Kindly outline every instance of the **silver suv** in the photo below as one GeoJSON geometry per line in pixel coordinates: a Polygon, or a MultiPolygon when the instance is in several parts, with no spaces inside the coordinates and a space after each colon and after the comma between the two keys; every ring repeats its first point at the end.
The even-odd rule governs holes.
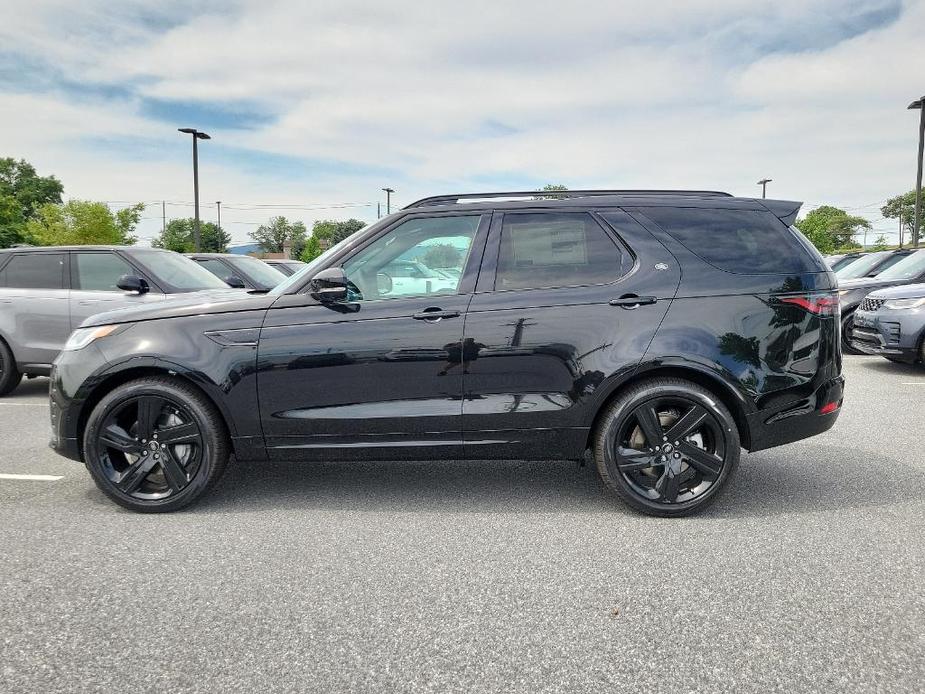
{"type": "Polygon", "coordinates": [[[206,290],[230,291],[225,283],[191,260],[171,251],[147,248],[101,246],[31,247],[0,250],[0,396],[10,393],[24,376],[47,375],[70,333],[91,315],[115,309],[166,299],[168,295],[206,290]]]}

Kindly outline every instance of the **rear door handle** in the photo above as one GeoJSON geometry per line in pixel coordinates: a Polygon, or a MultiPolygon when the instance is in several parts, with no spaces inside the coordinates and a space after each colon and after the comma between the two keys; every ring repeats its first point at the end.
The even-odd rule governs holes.
{"type": "Polygon", "coordinates": [[[637,306],[644,305],[653,304],[657,302],[657,297],[651,296],[640,296],[632,294],[627,294],[615,299],[610,300],[608,304],[615,306],[619,306],[630,309],[636,308],[637,306]]]}
{"type": "Polygon", "coordinates": [[[434,308],[432,309],[426,309],[421,312],[413,314],[413,318],[417,320],[423,320],[436,322],[444,318],[452,318],[460,316],[460,312],[453,310],[442,310],[438,308],[434,308]]]}

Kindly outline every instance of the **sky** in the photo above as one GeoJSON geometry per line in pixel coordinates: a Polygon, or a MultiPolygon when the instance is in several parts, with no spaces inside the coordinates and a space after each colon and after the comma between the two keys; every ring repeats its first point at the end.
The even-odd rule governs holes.
{"type": "Polygon", "coordinates": [[[804,210],[830,203],[870,219],[876,231],[896,235],[896,221],[883,219],[878,209],[886,198],[914,188],[918,115],[905,107],[925,92],[925,0],[721,0],[544,2],[432,2],[120,0],[0,0],[0,155],[25,159],[64,182],[66,197],[107,201],[114,208],[139,201],[148,204],[138,231],[143,244],[160,231],[163,200],[168,218],[192,216],[191,138],[175,129],[193,126],[213,136],[200,144],[201,217],[215,221],[216,201],[222,200],[222,224],[237,242],[276,213],[295,219],[375,219],[385,186],[395,189],[392,208],[439,193],[531,189],[555,182],[574,188],[683,188],[723,190],[742,196],[760,196],[759,178],[770,178],[769,197],[804,201],[804,210]]]}

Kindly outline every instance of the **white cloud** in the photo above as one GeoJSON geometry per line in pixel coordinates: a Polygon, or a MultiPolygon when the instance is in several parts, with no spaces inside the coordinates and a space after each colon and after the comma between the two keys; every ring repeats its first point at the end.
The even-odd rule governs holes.
{"type": "MultiPolygon", "coordinates": [[[[190,200],[188,151],[170,124],[154,118],[145,108],[145,98],[265,111],[273,117],[246,130],[197,123],[216,138],[203,147],[203,199],[248,203],[369,201],[385,183],[398,187],[401,201],[435,192],[485,186],[484,181],[556,180],[575,186],[726,188],[737,194],[756,194],[758,177],[773,177],[772,195],[859,207],[913,186],[915,122],[903,108],[925,85],[916,86],[925,2],[907,2],[898,21],[889,21],[890,0],[749,2],[745,0],[631,3],[627,2],[561,3],[359,3],[249,2],[193,5],[134,1],[118,6],[95,1],[80,4],[42,2],[16,8],[0,28],[0,75],[25,64],[51,81],[41,94],[21,82],[0,99],[0,154],[22,156],[62,178],[69,194],[101,199],[190,200]],[[219,167],[208,156],[224,145],[255,152],[346,164],[325,175],[299,176],[290,165],[281,173],[271,157],[257,170],[252,159],[226,151],[219,167]],[[84,95],[54,80],[94,85],[84,95]],[[393,170],[398,182],[376,174],[376,170],[393,170]]],[[[259,219],[263,212],[229,211],[222,220],[259,219]]],[[[250,227],[228,225],[239,239],[250,227]]],[[[148,234],[156,231],[156,220],[146,220],[148,234]]],[[[292,210],[310,221],[315,212],[292,210]]]]}

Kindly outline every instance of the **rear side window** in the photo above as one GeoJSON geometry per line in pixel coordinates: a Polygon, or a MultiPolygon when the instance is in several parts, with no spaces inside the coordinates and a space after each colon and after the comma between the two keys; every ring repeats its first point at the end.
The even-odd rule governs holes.
{"type": "Polygon", "coordinates": [[[73,253],[72,258],[72,288],[90,291],[120,291],[117,286],[118,280],[124,275],[134,275],[135,271],[128,263],[118,256],[112,253],[73,253]]]}
{"type": "Polygon", "coordinates": [[[14,255],[0,273],[0,286],[12,288],[56,289],[64,289],[64,267],[65,255],[57,253],[32,253],[14,255]]]}
{"type": "Polygon", "coordinates": [[[728,272],[746,274],[776,274],[819,271],[808,252],[790,229],[771,213],[765,211],[660,207],[642,209],[644,214],[654,221],[683,246],[713,266],[728,272]]]}
{"type": "Polygon", "coordinates": [[[620,277],[623,252],[591,216],[585,213],[507,213],[503,217],[495,290],[560,287],[601,284],[615,281],[620,277]]]}

